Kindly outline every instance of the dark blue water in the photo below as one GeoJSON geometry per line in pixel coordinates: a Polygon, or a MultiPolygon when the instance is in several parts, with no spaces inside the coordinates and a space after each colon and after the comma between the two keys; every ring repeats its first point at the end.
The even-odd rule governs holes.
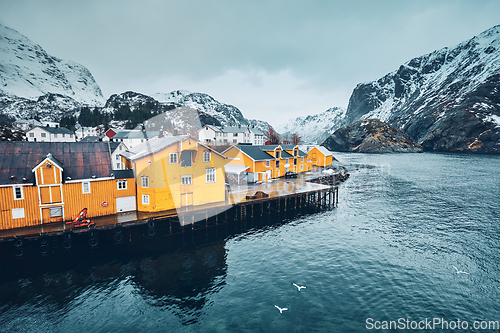
{"type": "MultiPolygon", "coordinates": [[[[341,185],[339,206],[335,210],[295,218],[276,225],[229,235],[225,239],[202,242],[146,256],[128,257],[7,280],[0,286],[0,331],[5,332],[351,332],[369,331],[376,321],[397,321],[409,324],[436,318],[447,321],[452,326],[467,321],[468,331],[497,332],[493,329],[470,329],[475,321],[500,321],[500,156],[427,154],[373,155],[339,154],[337,158],[350,166],[351,177],[341,185]],[[293,283],[308,287],[299,292],[293,283]],[[280,314],[275,305],[289,309],[280,314]],[[458,274],[454,267],[467,273],[458,274]]],[[[441,322],[435,330],[449,331],[441,322]]]]}

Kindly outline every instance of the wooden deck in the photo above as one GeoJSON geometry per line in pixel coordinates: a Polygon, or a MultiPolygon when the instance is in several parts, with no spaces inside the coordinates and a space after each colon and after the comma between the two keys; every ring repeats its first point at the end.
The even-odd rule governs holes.
{"type": "MultiPolygon", "coordinates": [[[[227,195],[227,201],[205,205],[184,207],[177,209],[152,213],[133,212],[117,214],[93,218],[90,211],[87,216],[95,222],[95,229],[101,230],[112,229],[118,226],[129,227],[148,223],[153,220],[166,219],[173,219],[178,220],[181,226],[195,223],[223,213],[236,206],[244,207],[251,205],[252,218],[254,210],[253,205],[274,201],[278,202],[275,209],[280,210],[280,201],[284,200],[284,209],[286,210],[287,199],[295,198],[295,205],[314,202],[324,203],[326,205],[332,205],[332,193],[334,204],[338,199],[338,188],[327,185],[313,183],[308,180],[316,176],[312,173],[308,173],[296,179],[280,179],[269,183],[242,185],[231,185],[227,195]],[[247,200],[247,196],[253,196],[259,191],[266,193],[268,197],[247,200]]],[[[85,228],[75,229],[71,224],[59,223],[53,223],[36,226],[6,230],[0,230],[0,241],[11,241],[17,237],[30,238],[36,238],[43,235],[54,236],[69,232],[76,233],[83,233],[89,230],[85,228]]],[[[261,207],[261,214],[264,209],[261,207]]]]}

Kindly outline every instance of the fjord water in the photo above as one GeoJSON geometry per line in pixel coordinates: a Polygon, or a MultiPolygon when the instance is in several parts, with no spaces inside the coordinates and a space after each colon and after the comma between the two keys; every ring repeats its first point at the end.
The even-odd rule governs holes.
{"type": "Polygon", "coordinates": [[[500,321],[500,156],[425,154],[385,155],[337,154],[337,158],[348,165],[351,177],[340,186],[340,201],[337,209],[293,218],[276,224],[229,234],[224,238],[201,241],[152,254],[120,258],[10,279],[2,283],[0,297],[0,330],[4,332],[355,332],[368,331],[366,321],[428,320],[467,321],[470,328],[475,320],[500,321]],[[299,292],[293,283],[307,287],[299,292]],[[276,306],[289,309],[280,314],[276,306]],[[458,274],[454,267],[467,273],[458,274]]]}

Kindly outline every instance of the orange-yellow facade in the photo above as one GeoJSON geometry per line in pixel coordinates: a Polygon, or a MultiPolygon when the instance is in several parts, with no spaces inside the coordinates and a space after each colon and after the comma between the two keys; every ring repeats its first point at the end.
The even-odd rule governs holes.
{"type": "Polygon", "coordinates": [[[58,165],[48,158],[33,169],[35,176],[36,184],[24,184],[4,186],[0,187],[0,230],[38,225],[47,223],[73,220],[84,207],[88,209],[88,217],[102,216],[116,213],[116,198],[135,196],[135,180],[131,178],[118,180],[114,179],[93,179],[62,182],[63,167],[58,165]],[[122,183],[119,187],[118,181],[122,183]]]}

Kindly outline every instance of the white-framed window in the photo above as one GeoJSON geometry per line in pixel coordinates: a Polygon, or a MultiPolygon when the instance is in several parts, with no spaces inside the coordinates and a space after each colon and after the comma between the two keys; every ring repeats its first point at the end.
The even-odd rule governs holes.
{"type": "Polygon", "coordinates": [[[149,188],[149,177],[147,176],[142,175],[141,178],[141,184],[142,188],[149,188]]]}
{"type": "Polygon", "coordinates": [[[18,208],[16,209],[12,209],[12,218],[14,219],[23,218],[25,217],[24,208],[18,208]]]}
{"type": "Polygon", "coordinates": [[[294,156],[298,156],[298,150],[294,150],[294,156]]]}
{"type": "Polygon", "coordinates": [[[178,154],[177,152],[175,153],[171,153],[169,154],[170,164],[177,164],[178,162],[178,154]]]}
{"type": "Polygon", "coordinates": [[[63,215],[62,208],[62,206],[57,206],[59,207],[53,207],[49,208],[50,213],[50,217],[58,217],[63,215]]]}
{"type": "Polygon", "coordinates": [[[211,152],[209,151],[204,151],[203,154],[203,162],[211,162],[211,152]]]}
{"type": "Polygon", "coordinates": [[[150,204],[149,195],[142,195],[142,204],[147,205],[149,205],[150,204]]]}
{"type": "Polygon", "coordinates": [[[226,139],[224,139],[223,142],[226,143],[229,141],[226,139]]]}
{"type": "Polygon", "coordinates": [[[301,157],[301,161],[303,164],[304,161],[304,157],[301,157]]]}
{"type": "Polygon", "coordinates": [[[237,143],[237,139],[233,139],[233,143],[237,143]]]}
{"type": "Polygon", "coordinates": [[[280,166],[280,160],[276,160],[276,168],[279,168],[280,166]]]}
{"type": "Polygon", "coordinates": [[[238,133],[233,133],[233,137],[237,137],[238,135],[238,133]]]}
{"type": "Polygon", "coordinates": [[[46,137],[46,133],[41,133],[41,137],[46,137]]]}
{"type": "Polygon", "coordinates": [[[191,185],[192,183],[192,175],[182,175],[181,180],[181,184],[184,185],[191,185]]]}
{"type": "Polygon", "coordinates": [[[23,193],[23,189],[22,186],[15,186],[14,188],[13,186],[14,196],[14,200],[20,200],[24,199],[23,193]]]}
{"type": "Polygon", "coordinates": [[[281,152],[282,151],[277,150],[279,151],[276,151],[276,158],[278,158],[279,160],[281,152]]]}
{"type": "Polygon", "coordinates": [[[216,181],[216,168],[212,167],[210,168],[206,168],[206,183],[215,183],[216,181]]]}
{"type": "Polygon", "coordinates": [[[122,190],[127,189],[127,180],[118,180],[117,183],[117,188],[118,190],[122,190]]]}
{"type": "Polygon", "coordinates": [[[85,194],[91,193],[90,182],[86,181],[88,182],[82,182],[82,193],[85,194]]]}
{"type": "Polygon", "coordinates": [[[270,160],[266,160],[266,167],[270,167],[270,160]]]}
{"type": "Polygon", "coordinates": [[[117,161],[120,161],[120,155],[116,155],[115,158],[117,161]]]}
{"type": "Polygon", "coordinates": [[[34,133],[29,133],[29,137],[34,137],[34,133]]]}
{"type": "Polygon", "coordinates": [[[58,137],[56,132],[55,134],[54,132],[54,138],[57,138],[58,137]]]}
{"type": "Polygon", "coordinates": [[[301,168],[301,172],[304,168],[304,165],[302,163],[301,168]]]}

